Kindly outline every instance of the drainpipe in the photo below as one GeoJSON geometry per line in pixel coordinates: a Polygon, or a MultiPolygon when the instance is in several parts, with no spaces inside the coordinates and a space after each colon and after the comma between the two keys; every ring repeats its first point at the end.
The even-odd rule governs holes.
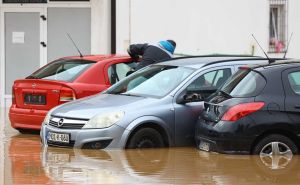
{"type": "Polygon", "coordinates": [[[111,52],[112,54],[116,54],[116,0],[111,0],[111,52]]]}

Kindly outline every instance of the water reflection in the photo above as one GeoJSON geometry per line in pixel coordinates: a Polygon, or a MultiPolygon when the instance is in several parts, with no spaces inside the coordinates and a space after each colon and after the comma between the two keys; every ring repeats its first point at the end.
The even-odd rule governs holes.
{"type": "Polygon", "coordinates": [[[10,138],[9,157],[11,161],[11,176],[13,184],[50,184],[54,183],[79,184],[154,184],[220,184],[224,185],[241,184],[276,184],[280,183],[289,184],[298,184],[300,177],[300,167],[299,156],[295,156],[291,158],[262,158],[259,156],[240,156],[224,155],[202,152],[192,148],[183,148],[136,150],[114,150],[106,151],[86,150],[50,147],[46,148],[41,148],[38,136],[24,135],[20,135],[10,138]]]}
{"type": "Polygon", "coordinates": [[[43,168],[41,164],[42,163],[41,158],[41,146],[37,136],[29,135],[16,135],[11,138],[9,147],[8,152],[9,160],[11,161],[6,161],[7,163],[11,162],[11,174],[4,174],[7,176],[11,176],[13,184],[46,184],[52,181],[46,176],[43,168]]]}

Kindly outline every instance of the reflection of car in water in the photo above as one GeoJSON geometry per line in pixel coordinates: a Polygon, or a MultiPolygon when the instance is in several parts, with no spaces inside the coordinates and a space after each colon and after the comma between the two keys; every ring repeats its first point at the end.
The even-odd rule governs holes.
{"type": "Polygon", "coordinates": [[[300,169],[297,156],[295,156],[291,159],[284,162],[276,159],[269,161],[262,161],[259,156],[243,156],[221,155],[199,151],[192,148],[185,148],[130,150],[116,150],[104,151],[58,148],[49,147],[44,148],[43,157],[43,167],[48,177],[54,180],[72,183],[79,182],[95,184],[108,184],[112,183],[129,184],[135,184],[148,183],[155,184],[159,183],[168,184],[194,184],[200,182],[204,184],[250,184],[255,183],[270,184],[274,182],[283,183],[298,183],[300,179],[297,173],[300,169]]]}
{"type": "MultiPolygon", "coordinates": [[[[11,169],[11,176],[13,184],[51,184],[52,180],[48,178],[45,174],[42,166],[41,165],[41,156],[42,148],[40,144],[40,140],[38,136],[24,135],[17,135],[10,138],[9,149],[9,156],[8,154],[10,160],[5,160],[5,166],[6,170],[11,169]],[[9,161],[11,161],[11,168],[8,167],[9,161]]],[[[7,171],[4,173],[9,174],[9,172],[7,171]]],[[[6,183],[9,184],[11,183],[6,183]]]]}

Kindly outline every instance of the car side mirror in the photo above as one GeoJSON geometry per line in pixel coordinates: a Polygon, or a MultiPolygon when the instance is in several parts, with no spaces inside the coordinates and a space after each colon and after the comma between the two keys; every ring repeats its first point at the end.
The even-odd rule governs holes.
{"type": "Polygon", "coordinates": [[[201,94],[193,93],[189,94],[184,94],[178,98],[176,102],[179,104],[183,104],[191,102],[194,102],[203,101],[203,96],[202,98],[201,94]]]}

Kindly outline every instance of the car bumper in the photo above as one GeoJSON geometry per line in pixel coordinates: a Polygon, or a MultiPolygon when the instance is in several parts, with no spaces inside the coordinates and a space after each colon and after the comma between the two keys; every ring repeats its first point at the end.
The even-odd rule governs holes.
{"type": "Polygon", "coordinates": [[[70,147],[90,149],[94,149],[115,148],[125,148],[125,144],[126,142],[123,136],[129,133],[126,129],[115,124],[109,128],[97,129],[61,129],[47,125],[43,125],[40,134],[43,145],[47,146],[70,147]],[[49,132],[63,134],[69,134],[70,138],[70,142],[68,143],[55,142],[49,141],[47,137],[49,132]]]}
{"type": "Polygon", "coordinates": [[[16,108],[15,106],[11,106],[10,110],[9,111],[9,117],[11,124],[12,127],[16,129],[25,129],[36,130],[40,130],[41,128],[42,123],[48,111],[49,110],[34,110],[28,109],[16,108]]]}
{"type": "Polygon", "coordinates": [[[197,124],[195,134],[196,145],[198,149],[202,150],[215,152],[227,154],[251,154],[251,146],[256,136],[245,136],[240,130],[238,123],[234,123],[221,121],[216,124],[214,123],[208,123],[200,119],[197,124]]]}

